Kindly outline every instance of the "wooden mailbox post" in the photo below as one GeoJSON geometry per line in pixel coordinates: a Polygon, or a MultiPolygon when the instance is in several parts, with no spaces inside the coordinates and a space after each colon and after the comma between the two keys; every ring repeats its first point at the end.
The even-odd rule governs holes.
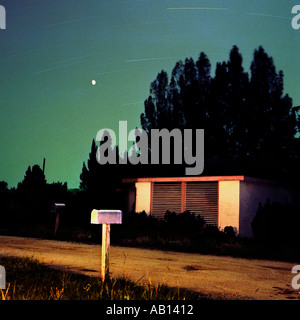
{"type": "Polygon", "coordinates": [[[101,270],[101,278],[104,282],[106,272],[109,272],[109,265],[110,243],[110,224],[122,224],[122,211],[118,210],[98,210],[94,209],[91,213],[91,224],[102,224],[102,247],[101,270]]]}

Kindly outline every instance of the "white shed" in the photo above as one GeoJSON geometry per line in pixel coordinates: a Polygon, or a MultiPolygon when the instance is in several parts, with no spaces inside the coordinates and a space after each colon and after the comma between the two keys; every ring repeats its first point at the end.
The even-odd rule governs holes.
{"type": "Polygon", "coordinates": [[[297,201],[297,193],[287,185],[281,183],[268,180],[259,179],[241,175],[236,176],[208,176],[186,177],[168,177],[146,178],[124,179],[123,183],[130,183],[135,185],[135,211],[140,212],[144,211],[158,218],[162,218],[167,210],[179,213],[188,210],[202,216],[205,220],[207,224],[215,225],[222,230],[227,226],[231,226],[235,228],[237,234],[243,237],[253,237],[251,223],[257,212],[259,202],[265,204],[268,198],[271,202],[275,201],[285,204],[295,204],[297,201]]]}

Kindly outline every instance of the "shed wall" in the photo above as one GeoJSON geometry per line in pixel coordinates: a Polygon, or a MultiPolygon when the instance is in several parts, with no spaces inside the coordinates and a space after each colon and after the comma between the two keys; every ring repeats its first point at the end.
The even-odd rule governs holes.
{"type": "Polygon", "coordinates": [[[144,211],[148,214],[150,213],[151,207],[151,182],[137,182],[135,183],[136,191],[136,201],[135,210],[136,212],[140,212],[144,211]]]}
{"type": "Polygon", "coordinates": [[[240,181],[219,181],[219,188],[218,211],[218,226],[222,231],[227,226],[232,226],[235,230],[237,234],[240,232],[239,227],[239,207],[240,185],[240,181]]]}
{"type": "Polygon", "coordinates": [[[240,235],[244,237],[253,237],[252,229],[251,224],[257,212],[259,203],[264,205],[268,199],[272,202],[278,202],[284,204],[296,204],[296,193],[292,190],[282,186],[275,184],[264,182],[257,182],[241,181],[240,184],[240,235]]]}

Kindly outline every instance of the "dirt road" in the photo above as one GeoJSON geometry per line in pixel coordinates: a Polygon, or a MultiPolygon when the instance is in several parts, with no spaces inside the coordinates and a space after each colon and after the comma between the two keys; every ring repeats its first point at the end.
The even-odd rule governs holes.
{"type": "MultiPolygon", "coordinates": [[[[125,276],[135,281],[140,279],[141,283],[148,282],[164,284],[173,287],[188,288],[202,293],[211,295],[215,298],[238,299],[299,299],[299,292],[291,287],[292,277],[291,270],[294,264],[290,263],[262,260],[255,260],[195,254],[191,254],[134,248],[111,246],[110,271],[113,276],[125,276]]],[[[100,276],[100,266],[101,246],[28,238],[0,236],[0,255],[21,256],[31,256],[52,267],[61,268],[94,276],[100,276]]]]}

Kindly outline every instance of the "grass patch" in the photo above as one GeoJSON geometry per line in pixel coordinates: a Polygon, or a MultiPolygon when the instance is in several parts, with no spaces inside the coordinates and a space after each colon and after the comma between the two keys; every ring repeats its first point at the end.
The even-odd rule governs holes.
{"type": "Polygon", "coordinates": [[[48,267],[31,258],[24,258],[0,257],[0,265],[4,266],[6,271],[6,289],[0,290],[0,300],[186,300],[195,300],[205,298],[203,295],[178,288],[172,288],[162,285],[152,285],[150,279],[147,284],[138,284],[123,278],[108,278],[103,282],[98,278],[78,274],[64,271],[55,270],[48,267]]]}

